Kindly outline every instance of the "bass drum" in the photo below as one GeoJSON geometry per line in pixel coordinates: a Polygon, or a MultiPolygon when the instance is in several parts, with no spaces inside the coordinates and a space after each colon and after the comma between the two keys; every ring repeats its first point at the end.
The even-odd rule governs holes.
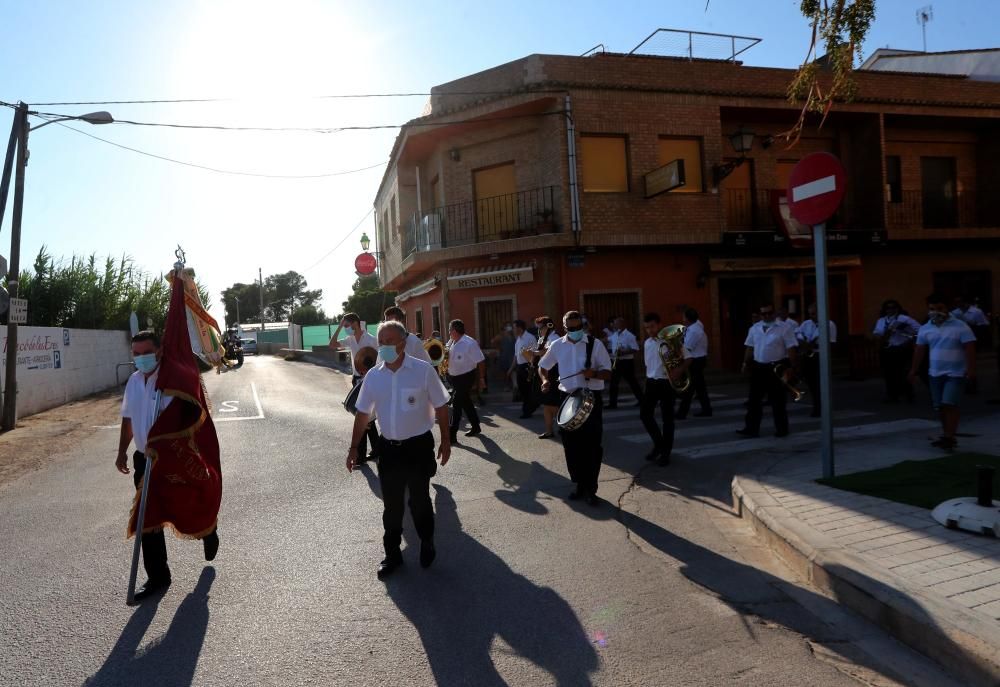
{"type": "Polygon", "coordinates": [[[565,398],[561,405],[557,418],[557,425],[564,431],[575,431],[585,424],[594,409],[595,399],[593,394],[589,389],[578,388],[565,398]]]}
{"type": "Polygon", "coordinates": [[[359,396],[363,380],[359,380],[348,394],[343,403],[343,408],[353,415],[357,414],[356,404],[359,396]]]}

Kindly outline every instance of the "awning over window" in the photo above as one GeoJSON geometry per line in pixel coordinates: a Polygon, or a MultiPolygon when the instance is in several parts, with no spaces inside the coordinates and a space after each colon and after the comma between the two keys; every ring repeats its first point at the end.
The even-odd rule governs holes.
{"type": "Polygon", "coordinates": [[[520,263],[511,265],[501,265],[494,267],[482,267],[451,271],[447,278],[450,289],[462,289],[488,287],[530,282],[533,281],[534,263],[520,263]]]}
{"type": "Polygon", "coordinates": [[[437,279],[433,278],[395,296],[397,305],[398,304],[412,298],[424,295],[432,291],[438,287],[437,279]]]}

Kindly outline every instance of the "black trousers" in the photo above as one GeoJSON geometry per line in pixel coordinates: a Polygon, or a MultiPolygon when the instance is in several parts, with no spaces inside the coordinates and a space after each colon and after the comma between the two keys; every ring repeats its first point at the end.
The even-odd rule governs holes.
{"type": "MultiPolygon", "coordinates": [[[[163,529],[153,532],[141,534],[142,561],[149,580],[154,581],[168,581],[172,578],[167,561],[167,553],[163,529]]],[[[139,489],[146,466],[146,459],[143,453],[136,451],[133,455],[133,474],[134,484],[137,490],[139,489]]]]}
{"type": "Polygon", "coordinates": [[[887,399],[898,400],[902,395],[908,400],[914,400],[914,391],[908,379],[908,371],[912,361],[913,347],[910,343],[905,345],[885,347],[880,352],[880,362],[885,382],[887,399]]]}
{"type": "Polygon", "coordinates": [[[383,516],[384,535],[383,540],[386,558],[399,561],[405,505],[405,493],[409,490],[409,510],[420,541],[432,541],[434,534],[434,515],[429,491],[431,479],[436,472],[435,447],[433,435],[429,432],[400,442],[393,442],[382,437],[380,441],[378,470],[384,507],[383,516]]]}
{"type": "Polygon", "coordinates": [[[617,404],[620,383],[623,378],[628,384],[637,401],[642,402],[642,392],[635,376],[635,363],[633,359],[619,359],[614,365],[610,387],[610,406],[614,408],[617,404]]]}
{"type": "Polygon", "coordinates": [[[454,390],[454,394],[452,403],[450,432],[454,436],[460,427],[463,411],[467,415],[472,428],[476,430],[480,429],[480,420],[471,396],[476,383],[478,368],[467,373],[456,376],[448,376],[454,390]]]}
{"type": "Polygon", "coordinates": [[[801,365],[802,375],[812,400],[813,415],[818,415],[821,411],[820,380],[820,357],[818,353],[816,355],[810,356],[803,356],[801,359],[801,365]]]}
{"type": "Polygon", "coordinates": [[[577,484],[577,493],[583,496],[597,494],[599,475],[603,458],[603,448],[602,444],[603,430],[602,396],[600,391],[594,391],[595,401],[593,410],[584,425],[573,431],[560,430],[568,471],[571,481],[577,484]]]}
{"type": "Polygon", "coordinates": [[[532,380],[529,376],[533,370],[531,364],[519,364],[516,369],[516,381],[518,390],[522,403],[522,415],[531,415],[538,405],[534,392],[534,387],[532,380]]]}
{"type": "MultiPolygon", "coordinates": [[[[358,447],[358,453],[359,459],[364,460],[367,456],[367,451],[369,440],[372,447],[372,455],[377,457],[379,444],[379,434],[377,429],[375,420],[372,420],[369,424],[367,429],[361,438],[358,447]]],[[[352,383],[355,384],[363,378],[355,374],[352,378],[352,383]]]]}
{"type": "Polygon", "coordinates": [[[678,413],[678,417],[686,417],[690,409],[694,396],[698,399],[702,413],[710,414],[712,410],[704,375],[707,364],[707,357],[693,358],[688,370],[691,382],[689,389],[681,397],[678,413]]]}
{"type": "Polygon", "coordinates": [[[774,418],[775,429],[777,433],[783,434],[788,432],[787,398],[788,392],[785,386],[774,372],[774,364],[769,363],[765,364],[751,362],[751,369],[750,392],[748,402],[748,409],[745,420],[745,429],[755,433],[759,432],[762,416],[762,399],[767,396],[774,418]]]}
{"type": "Polygon", "coordinates": [[[677,394],[673,388],[667,380],[653,379],[646,379],[645,388],[640,408],[640,417],[643,424],[653,441],[654,448],[659,452],[662,457],[669,457],[673,447],[675,430],[674,415],[674,405],[677,394]],[[662,431],[656,421],[655,414],[657,405],[660,406],[663,426],[662,431]]]}

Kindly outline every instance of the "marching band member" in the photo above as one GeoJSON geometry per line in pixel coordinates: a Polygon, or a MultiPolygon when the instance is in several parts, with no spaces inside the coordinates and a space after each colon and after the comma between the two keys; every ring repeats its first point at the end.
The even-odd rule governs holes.
{"type": "Polygon", "coordinates": [[[907,377],[906,372],[912,359],[914,342],[921,325],[914,319],[904,313],[896,300],[888,299],[882,305],[880,316],[872,332],[881,341],[880,354],[880,361],[886,388],[886,402],[897,402],[902,394],[911,403],[914,399],[914,390],[907,377]]]}
{"type": "MultiPolygon", "coordinates": [[[[802,362],[802,373],[812,399],[812,408],[811,417],[820,417],[821,413],[820,384],[819,376],[820,370],[819,345],[819,330],[817,308],[816,304],[810,304],[807,310],[808,318],[795,331],[796,338],[799,343],[799,349],[802,362]]],[[[837,341],[837,328],[832,319],[829,323],[829,342],[834,345],[837,341]]]]}
{"type": "Polygon", "coordinates": [[[515,357],[514,361],[517,387],[522,403],[521,419],[526,419],[531,417],[537,404],[533,397],[532,371],[533,359],[532,351],[536,346],[536,338],[526,331],[526,323],[519,319],[512,322],[515,336],[515,357]]]}
{"type": "Polygon", "coordinates": [[[775,370],[776,363],[794,368],[797,364],[797,343],[793,330],[784,324],[776,321],[774,305],[767,305],[760,308],[761,320],[752,326],[745,341],[745,359],[742,367],[743,373],[750,373],[750,393],[744,427],[736,432],[746,437],[758,437],[762,414],[762,396],[767,395],[772,409],[777,437],[785,437],[789,434],[787,408],[787,388],[775,370]]]}
{"type": "Polygon", "coordinates": [[[549,345],[539,364],[543,394],[557,385],[564,398],[579,388],[589,388],[595,397],[592,412],[583,425],[572,432],[560,430],[570,479],[577,485],[569,496],[570,500],[585,499],[591,506],[600,504],[596,495],[603,453],[602,439],[603,429],[601,395],[605,382],[611,379],[610,358],[604,345],[594,337],[585,335],[581,314],[577,311],[568,311],[562,318],[567,334],[549,345]],[[558,378],[551,372],[558,365],[558,378]]]}
{"type": "Polygon", "coordinates": [[[914,382],[925,356],[929,357],[929,373],[928,382],[934,408],[940,412],[943,434],[931,445],[948,450],[955,448],[957,444],[955,436],[958,428],[960,415],[958,407],[965,385],[974,383],[976,370],[975,334],[965,322],[949,313],[943,297],[938,294],[931,294],[927,299],[929,319],[919,330],[909,375],[910,384],[914,382]]]}
{"type": "MultiPolygon", "coordinates": [[[[361,348],[368,347],[377,350],[378,343],[376,338],[362,328],[360,317],[355,313],[351,312],[344,315],[336,330],[330,340],[329,346],[334,349],[347,348],[350,352],[352,372],[352,386],[362,379],[363,375],[356,367],[355,358],[361,348]],[[348,336],[342,340],[338,339],[342,329],[348,330],[348,336]]],[[[374,420],[369,425],[367,432],[363,435],[359,445],[358,464],[378,458],[378,433],[374,420]],[[369,439],[373,452],[369,455],[367,451],[369,439]]]]}
{"type": "Polygon", "coordinates": [[[786,326],[790,327],[793,332],[800,326],[800,323],[790,316],[788,310],[785,308],[780,308],[776,310],[776,321],[786,326]]]}
{"type": "Polygon", "coordinates": [[[461,423],[463,410],[468,417],[472,428],[464,435],[470,437],[478,435],[482,432],[477,411],[471,397],[472,389],[477,386],[478,375],[478,390],[486,389],[486,376],[485,357],[475,339],[466,335],[464,322],[458,319],[450,321],[449,330],[450,335],[449,354],[448,379],[454,391],[450,432],[451,442],[457,442],[457,433],[461,423]]]}
{"type": "Polygon", "coordinates": [[[707,366],[708,346],[708,339],[698,313],[694,308],[686,308],[683,319],[685,330],[684,348],[690,356],[691,362],[688,368],[690,379],[690,388],[681,398],[680,404],[676,415],[677,419],[685,419],[690,408],[693,398],[697,396],[701,409],[699,412],[694,413],[694,417],[712,417],[712,410],[704,375],[707,366]]]}
{"type": "MultiPolygon", "coordinates": [[[[660,340],[656,337],[662,326],[658,313],[648,313],[644,318],[644,327],[647,337],[644,343],[644,359],[646,367],[646,383],[641,403],[640,418],[646,430],[653,441],[653,449],[644,458],[650,461],[656,459],[659,465],[664,466],[668,464],[674,441],[675,428],[674,417],[674,403],[676,395],[660,354],[660,340]],[[660,404],[663,426],[662,432],[656,422],[655,413],[657,404],[660,404]]],[[[692,359],[686,346],[682,346],[684,363],[668,373],[678,377],[691,366],[692,359]]]]}
{"type": "Polygon", "coordinates": [[[620,381],[625,378],[639,405],[642,401],[642,392],[635,377],[634,354],[639,351],[638,342],[634,334],[627,330],[624,318],[618,317],[615,321],[614,330],[610,336],[610,355],[614,362],[610,386],[610,396],[608,409],[617,409],[617,404],[620,381]]]}
{"type": "Polygon", "coordinates": [[[420,563],[425,569],[432,564],[436,556],[434,541],[434,515],[429,490],[430,479],[436,472],[434,441],[431,431],[436,420],[441,433],[437,457],[443,467],[450,458],[450,443],[448,433],[448,396],[434,367],[405,353],[407,332],[402,323],[387,321],[379,325],[378,335],[380,363],[365,375],[359,396],[351,446],[346,461],[348,472],[357,465],[358,446],[372,415],[376,415],[381,432],[379,474],[384,509],[383,516],[385,558],[377,567],[377,576],[384,579],[403,563],[400,549],[403,526],[405,493],[409,491],[410,514],[421,542],[420,563]]]}
{"type": "MultiPolygon", "coordinates": [[[[423,347],[423,343],[419,337],[413,333],[408,333],[406,340],[406,353],[410,356],[431,364],[429,355],[423,347]]],[[[406,315],[404,310],[397,306],[391,306],[384,311],[384,321],[396,321],[406,327],[406,315]]]]}
{"type": "MultiPolygon", "coordinates": [[[[557,385],[553,385],[547,391],[540,388],[532,402],[531,411],[532,413],[539,403],[543,406],[544,432],[537,436],[540,440],[554,437],[554,425],[561,401],[561,395],[557,385]]],[[[539,335],[535,350],[533,351],[534,363],[537,369],[540,360],[552,344],[560,338],[556,332],[553,320],[547,315],[541,315],[534,320],[539,335]]],[[[554,377],[558,377],[559,372],[557,365],[551,372],[554,377]]],[[[537,378],[540,385],[542,381],[540,373],[537,378]]]]}

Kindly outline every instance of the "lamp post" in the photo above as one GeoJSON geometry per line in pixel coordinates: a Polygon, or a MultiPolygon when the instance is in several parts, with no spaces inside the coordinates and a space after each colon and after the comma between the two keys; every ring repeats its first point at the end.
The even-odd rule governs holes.
{"type": "MultiPolygon", "coordinates": [[[[106,124],[115,122],[113,118],[106,110],[78,116],[70,116],[51,119],[33,127],[29,126],[28,116],[33,114],[26,103],[19,102],[15,111],[14,121],[4,165],[2,182],[0,180],[0,222],[2,222],[10,180],[12,163],[16,151],[15,186],[12,220],[11,254],[8,275],[8,290],[12,299],[18,296],[19,265],[24,188],[24,179],[28,156],[27,144],[29,132],[60,121],[83,121],[93,124],[106,124]]],[[[6,356],[4,400],[0,430],[7,431],[13,429],[16,423],[16,397],[17,393],[16,370],[18,339],[18,325],[8,317],[8,327],[6,356]]]]}
{"type": "Polygon", "coordinates": [[[746,160],[746,155],[752,148],[754,139],[756,135],[754,132],[741,126],[737,131],[728,136],[731,145],[734,151],[740,155],[738,159],[714,165],[713,168],[713,181],[715,186],[718,186],[722,180],[728,176],[746,160]]]}

